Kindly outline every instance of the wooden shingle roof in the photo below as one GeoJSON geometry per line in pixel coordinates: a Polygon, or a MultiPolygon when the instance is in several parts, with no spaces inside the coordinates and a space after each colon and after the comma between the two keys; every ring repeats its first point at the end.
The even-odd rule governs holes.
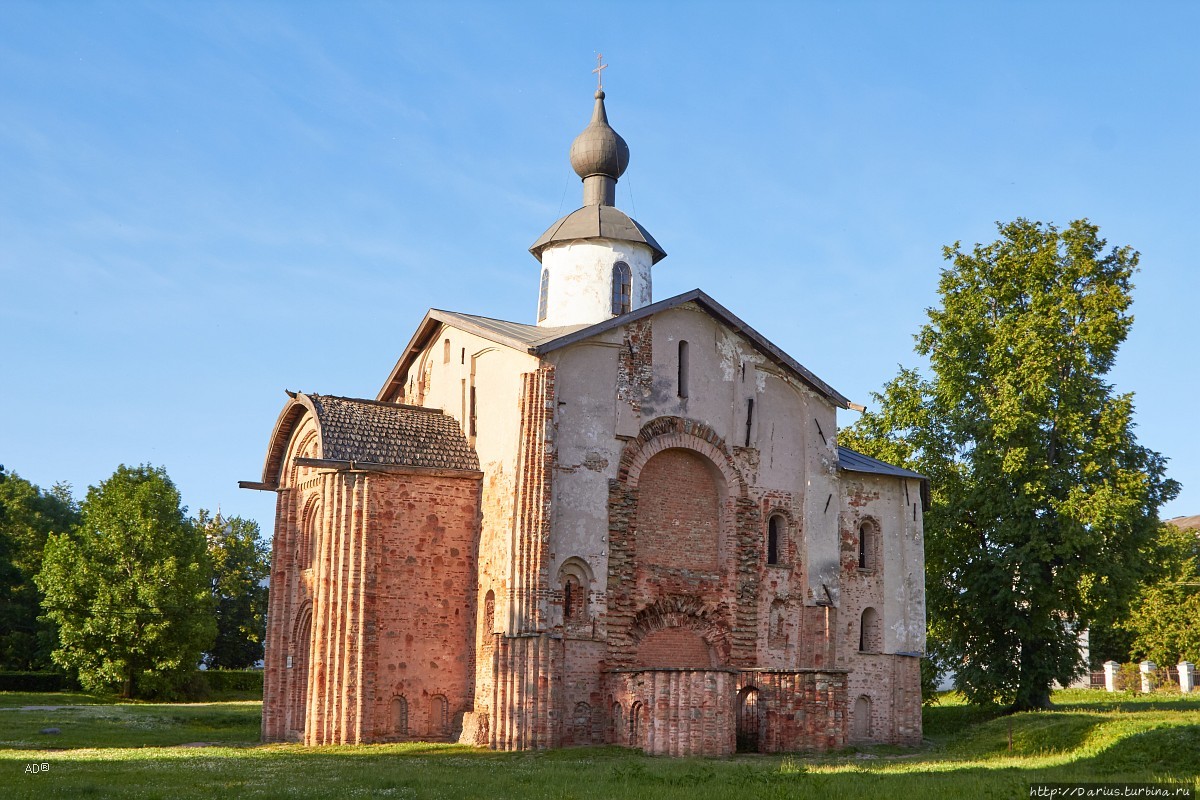
{"type": "Polygon", "coordinates": [[[458,421],[437,409],[328,395],[309,394],[320,426],[321,457],[329,460],[444,469],[479,470],[478,456],[461,431],[458,421]]]}

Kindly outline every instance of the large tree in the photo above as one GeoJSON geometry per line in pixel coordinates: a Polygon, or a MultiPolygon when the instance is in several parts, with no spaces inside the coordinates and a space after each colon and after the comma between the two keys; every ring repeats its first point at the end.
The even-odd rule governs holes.
{"type": "Polygon", "coordinates": [[[68,531],[78,520],[78,510],[66,485],[61,483],[48,492],[13,473],[5,473],[0,466],[0,669],[23,670],[49,669],[52,665],[50,655],[58,643],[55,628],[48,620],[41,618],[41,594],[33,580],[41,568],[44,547],[49,533],[68,531]]]}
{"type": "Polygon", "coordinates": [[[205,654],[205,664],[211,668],[242,669],[252,667],[263,657],[266,621],[267,593],[266,579],[270,570],[270,549],[262,539],[256,522],[236,517],[209,516],[207,511],[201,510],[195,522],[196,527],[204,534],[212,567],[212,587],[217,631],[215,641],[205,654]]]}
{"type": "Polygon", "coordinates": [[[916,351],[929,360],[929,373],[904,369],[876,398],[880,406],[841,434],[840,443],[920,470],[933,481],[933,506],[926,517],[927,589],[932,643],[956,668],[958,685],[972,702],[1006,702],[1016,709],[1046,707],[1053,681],[1067,682],[1084,668],[1076,638],[1104,605],[1126,603],[1148,568],[1161,506],[1179,490],[1165,475],[1163,457],[1137,443],[1134,432],[1132,394],[1118,394],[1106,379],[1133,320],[1128,311],[1138,254],[1128,247],[1107,248],[1096,227],[1082,219],[1061,231],[1054,226],[1020,219],[998,226],[1000,239],[965,252],[959,243],[947,248],[939,288],[941,302],[917,335],[916,351]]]}
{"type": "Polygon", "coordinates": [[[82,686],[94,690],[115,690],[128,697],[153,695],[174,690],[197,665],[202,652],[211,644],[215,631],[205,538],[184,515],[179,493],[162,468],[121,466],[109,479],[90,489],[81,507],[81,523],[71,532],[49,536],[37,582],[43,593],[45,614],[59,626],[60,645],[52,656],[57,664],[77,672],[82,686]]]}

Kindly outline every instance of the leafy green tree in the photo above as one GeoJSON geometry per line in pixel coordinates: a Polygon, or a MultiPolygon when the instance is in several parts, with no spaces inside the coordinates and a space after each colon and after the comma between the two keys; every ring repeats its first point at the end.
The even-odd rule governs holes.
{"type": "Polygon", "coordinates": [[[43,670],[51,668],[50,654],[57,645],[56,629],[48,620],[41,619],[41,594],[33,580],[41,568],[43,550],[49,533],[66,531],[78,522],[78,511],[67,485],[61,484],[46,492],[14,473],[6,474],[0,466],[0,669],[23,670],[43,670]]]}
{"type": "Polygon", "coordinates": [[[906,368],[876,397],[880,406],[838,437],[842,444],[923,472],[933,483],[932,507],[925,521],[931,647],[955,666],[957,683],[973,703],[1004,702],[1019,710],[1048,706],[1052,682],[1068,682],[1084,668],[1076,637],[1105,605],[1127,603],[1149,568],[1159,507],[1177,493],[1179,485],[1165,477],[1165,459],[1136,442],[1132,395],[1116,393],[1106,377],[1133,320],[1127,311],[1138,254],[1126,246],[1107,251],[1096,226],[1080,219],[1061,232],[1054,226],[1020,219],[998,226],[1000,239],[965,252],[958,243],[946,249],[939,289],[941,306],[927,311],[929,321],[916,336],[916,351],[929,360],[931,378],[906,368]]]}
{"type": "Polygon", "coordinates": [[[48,539],[37,583],[43,592],[46,615],[58,625],[60,642],[52,657],[58,665],[77,672],[82,685],[89,690],[116,690],[128,698],[173,692],[194,668],[214,637],[210,573],[204,537],[185,516],[178,491],[163,469],[146,465],[132,468],[122,465],[110,478],[89,490],[81,508],[81,522],[70,533],[52,534],[48,539]]]}
{"type": "Polygon", "coordinates": [[[1134,636],[1131,653],[1136,660],[1148,659],[1162,666],[1173,665],[1185,659],[1195,663],[1200,661],[1200,532],[1164,525],[1160,542],[1160,563],[1164,565],[1163,575],[1157,580],[1144,585],[1131,603],[1128,617],[1120,626],[1134,636]]]}
{"type": "Polygon", "coordinates": [[[236,517],[209,516],[207,511],[201,510],[195,522],[196,527],[205,535],[212,572],[212,586],[217,630],[215,642],[205,655],[205,664],[211,668],[242,669],[252,667],[263,657],[266,624],[267,590],[265,582],[270,570],[270,549],[260,537],[259,527],[256,522],[236,517]]]}

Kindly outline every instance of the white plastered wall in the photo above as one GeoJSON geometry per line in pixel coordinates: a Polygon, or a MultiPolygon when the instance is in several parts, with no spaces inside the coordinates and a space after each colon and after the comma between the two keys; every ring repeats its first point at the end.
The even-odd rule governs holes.
{"type": "Polygon", "coordinates": [[[618,261],[627,262],[631,271],[631,309],[635,310],[652,302],[652,282],[651,278],[652,252],[648,245],[607,239],[589,239],[557,244],[544,250],[542,254],[542,268],[548,273],[546,317],[538,322],[538,326],[553,327],[597,323],[612,318],[612,290],[613,268],[618,261]]]}

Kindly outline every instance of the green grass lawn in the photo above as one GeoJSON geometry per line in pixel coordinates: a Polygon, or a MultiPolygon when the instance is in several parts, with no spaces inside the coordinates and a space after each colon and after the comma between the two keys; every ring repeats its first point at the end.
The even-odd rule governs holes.
{"type": "Polygon", "coordinates": [[[912,750],[880,746],[824,756],[740,756],[728,759],[655,759],[621,748],[581,748],[542,753],[495,753],[458,746],[414,744],[309,749],[296,745],[258,745],[259,704],[245,701],[192,704],[128,704],[85,694],[0,694],[0,786],[3,798],[105,797],[172,798],[338,798],[342,797],[475,798],[773,798],[1024,798],[1031,782],[1184,780],[1195,786],[1200,759],[1200,697],[1111,695],[1100,692],[1070,691],[1055,694],[1056,710],[1005,717],[970,707],[951,694],[926,711],[926,745],[912,750]],[[61,707],[56,709],[18,710],[29,705],[61,707]],[[61,729],[58,735],[38,733],[49,726],[61,729]]]}

